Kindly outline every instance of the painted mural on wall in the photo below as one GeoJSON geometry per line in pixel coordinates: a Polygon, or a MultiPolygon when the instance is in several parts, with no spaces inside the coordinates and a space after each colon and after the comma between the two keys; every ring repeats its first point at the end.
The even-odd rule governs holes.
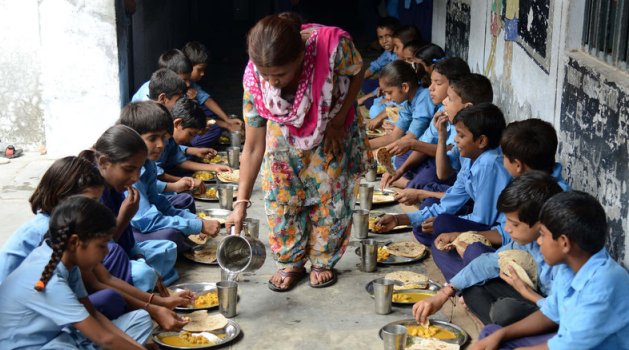
{"type": "Polygon", "coordinates": [[[625,230],[629,225],[629,146],[629,93],[614,83],[606,80],[598,73],[570,58],[568,64],[562,94],[560,125],[561,133],[560,158],[564,162],[566,174],[573,188],[593,194],[601,201],[607,212],[610,231],[607,243],[611,253],[617,260],[625,262],[625,266],[629,266],[625,250],[625,230]]]}
{"type": "Polygon", "coordinates": [[[537,63],[548,74],[550,58],[550,50],[552,27],[552,7],[551,0],[519,0],[519,20],[517,24],[517,42],[537,63]]]}
{"type": "Polygon", "coordinates": [[[469,48],[469,39],[471,15],[470,14],[470,6],[467,2],[458,0],[448,0],[446,20],[446,32],[445,51],[449,57],[460,57],[467,61],[469,48]]]}

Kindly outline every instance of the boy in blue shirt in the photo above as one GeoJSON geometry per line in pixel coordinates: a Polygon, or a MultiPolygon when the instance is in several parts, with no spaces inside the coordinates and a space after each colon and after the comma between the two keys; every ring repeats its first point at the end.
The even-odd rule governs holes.
{"type": "Polygon", "coordinates": [[[396,194],[396,200],[401,203],[411,205],[420,203],[420,209],[438,203],[443,194],[451,185],[451,180],[460,169],[461,164],[454,140],[456,133],[452,123],[458,112],[464,108],[483,102],[493,102],[493,90],[490,80],[482,75],[473,73],[465,75],[458,79],[448,82],[447,95],[443,102],[444,111],[436,114],[433,121],[421,137],[423,142],[437,145],[435,156],[435,160],[437,181],[427,183],[421,189],[407,188],[400,191],[396,194]]]}
{"type": "Polygon", "coordinates": [[[205,114],[215,120],[215,124],[211,125],[206,133],[198,136],[194,137],[190,144],[196,147],[210,147],[217,141],[222,129],[230,131],[238,131],[243,130],[243,124],[242,120],[235,118],[231,118],[227,115],[216,101],[201,87],[199,83],[204,76],[208,64],[209,54],[205,46],[198,42],[195,41],[186,43],[182,50],[192,65],[192,72],[190,78],[190,87],[187,93],[188,97],[195,100],[204,110],[205,114]]]}
{"type": "MultiPolygon", "coordinates": [[[[192,65],[183,52],[177,49],[173,49],[165,52],[158,58],[158,65],[160,69],[163,68],[169,69],[178,75],[184,83],[184,87],[182,95],[190,85],[190,78],[192,70],[192,65]]],[[[163,101],[158,98],[158,96],[150,96],[150,80],[144,83],[132,97],[132,102],[136,102],[145,101],[151,99],[165,105],[170,110],[176,101],[181,95],[177,97],[175,96],[170,97],[167,101],[163,101]]]]}
{"type": "Polygon", "coordinates": [[[359,104],[363,104],[369,109],[374,102],[374,98],[378,93],[378,79],[370,79],[382,69],[387,64],[399,58],[397,56],[393,51],[393,34],[399,26],[399,19],[392,17],[382,17],[378,22],[376,28],[378,43],[383,50],[382,54],[376,59],[370,63],[369,68],[365,71],[362,91],[367,94],[357,100],[359,104]]]}
{"type": "Polygon", "coordinates": [[[537,243],[540,225],[538,219],[542,205],[554,195],[562,191],[553,178],[541,171],[530,171],[512,181],[501,193],[497,205],[498,209],[505,214],[507,219],[506,230],[513,239],[510,243],[503,246],[496,252],[482,254],[460,270],[440,292],[424,301],[416,303],[413,309],[414,315],[421,323],[430,315],[441,309],[449,297],[453,297],[458,290],[470,310],[483,324],[493,323],[505,326],[525,317],[537,309],[536,302],[549,293],[554,275],[553,268],[545,264],[537,243]],[[525,250],[530,253],[537,263],[538,279],[538,289],[531,288],[516,277],[512,280],[500,275],[498,260],[498,252],[513,249],[525,250]]]}
{"type": "Polygon", "coordinates": [[[465,109],[458,113],[454,120],[457,135],[455,141],[462,157],[462,167],[453,186],[447,190],[441,202],[408,214],[386,215],[379,221],[385,232],[399,225],[411,224],[414,228],[413,232],[417,240],[426,245],[430,246],[434,238],[432,227],[433,218],[443,214],[456,214],[470,199],[474,201],[473,212],[461,217],[455,216],[456,224],[462,231],[475,230],[479,231],[487,230],[497,222],[498,214],[496,207],[497,198],[511,178],[502,165],[502,155],[498,147],[501,135],[505,127],[504,117],[499,108],[490,103],[482,103],[465,109]]]}
{"type": "Polygon", "coordinates": [[[610,257],[605,247],[607,228],[606,216],[603,207],[592,195],[578,191],[558,193],[545,203],[540,214],[540,235],[537,241],[546,264],[558,267],[551,290],[547,298],[538,302],[539,310],[512,325],[502,328],[496,325],[490,325],[484,328],[480,335],[481,340],[471,346],[471,350],[494,349],[541,349],[562,350],[591,349],[606,350],[629,349],[629,299],[626,295],[629,285],[629,273],[610,257]]]}
{"type": "Polygon", "coordinates": [[[171,112],[173,123],[173,135],[167,142],[164,151],[156,163],[158,180],[156,189],[160,192],[181,192],[190,190],[190,179],[194,182],[193,187],[198,189],[204,193],[203,181],[186,177],[180,177],[176,175],[185,172],[201,171],[220,172],[231,171],[231,168],[225,165],[200,163],[188,160],[185,155],[192,147],[179,146],[188,142],[205,129],[206,119],[205,115],[196,102],[185,97],[181,97],[175,104],[171,112]]]}
{"type": "Polygon", "coordinates": [[[123,109],[118,123],[130,127],[138,132],[148,147],[148,157],[141,171],[140,180],[133,185],[139,191],[140,197],[139,208],[131,222],[136,240],[141,241],[149,239],[167,239],[176,243],[179,254],[193,247],[186,237],[192,234],[200,234],[203,239],[205,235],[216,236],[220,228],[219,223],[213,220],[202,220],[188,210],[174,208],[166,197],[158,192],[156,184],[157,176],[157,169],[155,163],[163,152],[167,135],[173,135],[173,124],[169,113],[163,105],[151,101],[130,103],[123,109]]]}
{"type": "MultiPolygon", "coordinates": [[[[558,144],[556,132],[550,123],[537,119],[528,119],[528,120],[512,122],[506,127],[501,139],[501,148],[503,152],[503,165],[512,177],[518,177],[530,170],[538,170],[550,175],[564,191],[569,190],[569,186],[563,179],[561,175],[561,165],[554,160],[558,144]]],[[[435,262],[448,281],[453,276],[464,266],[482,253],[494,251],[494,249],[481,243],[474,243],[460,251],[465,251],[461,256],[453,250],[442,251],[433,246],[432,251],[435,262]]],[[[436,246],[444,246],[454,241],[461,232],[448,224],[447,214],[434,221],[433,229],[436,237],[436,246]]],[[[509,243],[511,239],[504,229],[505,221],[504,215],[500,215],[497,223],[491,230],[480,232],[495,246],[500,246],[509,243]]]]}

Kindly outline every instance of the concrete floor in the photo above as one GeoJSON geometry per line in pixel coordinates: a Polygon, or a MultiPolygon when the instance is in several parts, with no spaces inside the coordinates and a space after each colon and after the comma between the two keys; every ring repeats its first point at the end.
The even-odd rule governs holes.
{"type": "MultiPolygon", "coordinates": [[[[428,274],[434,281],[443,282],[443,278],[430,258],[416,264],[385,267],[379,267],[376,273],[364,273],[357,268],[359,258],[354,251],[359,242],[353,237],[345,254],[336,267],[340,273],[338,283],[326,289],[312,289],[305,280],[292,291],[285,293],[271,292],[266,283],[276,268],[268,243],[268,227],[265,220],[261,189],[257,185],[252,197],[254,204],[249,210],[248,216],[261,219],[260,237],[267,247],[267,258],[262,268],[256,272],[240,276],[238,314],[235,318],[242,328],[244,336],[228,348],[237,349],[382,349],[382,343],[378,336],[378,331],[383,325],[396,320],[411,318],[411,307],[395,307],[390,315],[377,315],[374,311],[374,302],[365,291],[365,286],[368,282],[389,272],[399,270],[408,270],[428,274]]],[[[0,223],[0,244],[4,243],[16,228],[33,216],[28,205],[28,199],[43,173],[52,162],[48,157],[32,154],[27,154],[8,163],[0,165],[0,223]]],[[[182,278],[177,283],[194,282],[214,282],[220,280],[220,272],[218,267],[192,263],[181,257],[177,266],[182,278]]],[[[453,308],[449,303],[435,318],[443,320],[449,320],[465,329],[473,339],[477,338],[478,328],[460,305],[453,308]]],[[[398,240],[413,239],[410,232],[385,235],[372,235],[379,240],[398,240]]],[[[405,208],[396,205],[376,208],[392,212],[402,212],[405,208]]],[[[197,203],[200,208],[218,207],[213,203],[197,203]]]]}

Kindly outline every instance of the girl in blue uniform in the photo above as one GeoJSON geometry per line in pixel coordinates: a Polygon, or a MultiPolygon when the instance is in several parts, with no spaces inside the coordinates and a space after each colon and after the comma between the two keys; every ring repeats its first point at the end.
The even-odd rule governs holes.
{"type": "MultiPolygon", "coordinates": [[[[147,149],[145,143],[137,132],[130,128],[122,125],[116,125],[105,131],[97,141],[92,150],[83,151],[80,155],[94,163],[105,180],[105,188],[101,200],[117,217],[117,223],[113,238],[124,250],[130,260],[130,283],[143,291],[153,291],[160,275],[163,279],[164,284],[169,285],[178,279],[178,275],[174,267],[177,256],[177,247],[174,242],[166,240],[149,240],[141,242],[136,242],[129,222],[138,210],[140,197],[137,190],[131,186],[139,179],[140,170],[147,157],[147,149]],[[128,191],[128,197],[124,195],[124,190],[128,191]]],[[[119,275],[114,271],[110,270],[115,275],[119,275]]]]}
{"type": "Polygon", "coordinates": [[[0,317],[3,321],[4,330],[0,336],[0,349],[94,349],[98,347],[121,349],[143,349],[142,344],[149,338],[153,323],[145,310],[133,311],[111,321],[95,309],[89,300],[79,269],[90,270],[96,267],[108,253],[108,246],[116,221],[109,209],[94,200],[81,196],[72,196],[56,207],[51,216],[47,239],[28,256],[22,265],[10,274],[0,287],[0,317]]]}

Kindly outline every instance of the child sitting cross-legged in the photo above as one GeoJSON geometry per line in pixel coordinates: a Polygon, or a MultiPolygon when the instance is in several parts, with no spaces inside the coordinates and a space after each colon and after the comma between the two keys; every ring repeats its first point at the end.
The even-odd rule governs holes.
{"type": "Polygon", "coordinates": [[[593,196],[583,192],[573,191],[559,193],[547,201],[542,208],[540,216],[540,234],[537,240],[546,263],[557,269],[549,295],[538,303],[540,309],[522,320],[503,328],[496,325],[488,325],[481,332],[479,341],[471,346],[471,350],[510,349],[589,349],[606,350],[629,349],[629,299],[626,295],[629,285],[629,273],[610,256],[605,247],[607,224],[604,208],[593,196]]]}
{"type": "Polygon", "coordinates": [[[190,145],[197,147],[211,147],[218,139],[221,133],[221,129],[232,131],[238,131],[243,129],[244,125],[242,120],[235,118],[231,118],[225,113],[221,107],[200,85],[200,81],[204,78],[208,63],[209,58],[209,54],[205,46],[199,42],[193,41],[185,44],[182,51],[189,60],[192,66],[192,71],[190,77],[190,87],[187,92],[188,98],[195,100],[204,110],[204,114],[214,119],[216,123],[210,126],[206,132],[195,137],[190,141],[190,145]]]}
{"type": "Polygon", "coordinates": [[[177,243],[178,252],[188,251],[193,245],[185,238],[189,235],[200,233],[203,239],[207,235],[214,236],[218,233],[220,226],[216,220],[202,220],[193,213],[186,209],[177,209],[173,207],[167,198],[158,192],[156,184],[157,172],[155,162],[161,156],[168,136],[173,133],[173,123],[170,114],[163,105],[150,101],[127,104],[122,111],[118,123],[130,127],[140,134],[148,149],[148,157],[142,169],[139,181],[134,184],[140,195],[140,201],[139,208],[131,222],[136,240],[141,241],[149,239],[167,239],[177,243]]]}
{"type": "MultiPolygon", "coordinates": [[[[550,175],[564,191],[570,188],[561,175],[561,165],[555,161],[558,142],[556,133],[551,123],[538,119],[528,119],[510,123],[503,133],[501,140],[501,149],[503,153],[503,165],[512,177],[518,177],[530,170],[538,170],[550,175]]],[[[494,251],[494,248],[479,242],[473,243],[468,246],[464,243],[460,242],[461,249],[457,250],[447,248],[443,251],[436,248],[440,246],[446,246],[457,238],[461,233],[456,226],[452,226],[447,223],[452,221],[450,215],[440,215],[433,224],[434,233],[437,237],[432,248],[432,253],[436,264],[448,281],[453,276],[466,264],[482,253],[494,251]]],[[[505,245],[511,241],[510,235],[506,234],[504,227],[506,218],[501,214],[498,219],[498,224],[492,227],[491,230],[478,232],[485,237],[494,246],[505,245]]]]}
{"type": "Polygon", "coordinates": [[[414,228],[413,232],[417,240],[426,245],[430,246],[434,239],[432,223],[436,217],[442,214],[456,214],[470,199],[474,201],[472,213],[461,216],[453,216],[449,223],[458,227],[463,231],[474,230],[478,231],[487,230],[496,224],[499,214],[496,208],[497,199],[500,193],[512,178],[502,165],[502,155],[498,147],[501,135],[505,127],[504,117],[499,108],[490,103],[481,103],[461,110],[454,119],[456,134],[455,141],[462,158],[462,166],[454,184],[446,192],[440,202],[408,214],[385,215],[379,220],[383,233],[399,225],[411,224],[414,228]]]}
{"type": "Polygon", "coordinates": [[[443,101],[444,110],[435,114],[433,121],[422,136],[423,142],[437,145],[435,155],[436,181],[428,182],[419,189],[411,187],[399,191],[396,195],[396,200],[401,203],[409,205],[420,204],[420,209],[439,202],[439,199],[443,197],[444,193],[451,185],[451,180],[461,168],[460,156],[454,142],[456,132],[452,122],[460,110],[483,102],[493,102],[493,90],[490,80],[483,75],[471,73],[451,81],[448,85],[446,97],[443,101]]]}
{"type": "Polygon", "coordinates": [[[110,210],[96,201],[82,196],[74,196],[67,199],[53,210],[51,216],[47,239],[29,255],[26,259],[0,286],[0,316],[4,329],[0,337],[0,348],[5,349],[23,348],[52,349],[89,349],[93,348],[126,349],[145,349],[142,345],[150,336],[153,327],[151,319],[145,310],[131,311],[111,321],[95,309],[89,300],[79,269],[89,270],[98,265],[108,252],[108,246],[116,221],[110,210]]]}
{"type": "Polygon", "coordinates": [[[189,143],[192,138],[204,130],[206,117],[196,102],[185,97],[182,97],[176,102],[171,111],[173,126],[173,132],[172,136],[166,143],[164,150],[156,163],[158,173],[157,190],[160,192],[182,192],[195,188],[204,193],[203,181],[199,179],[194,179],[187,177],[179,177],[183,173],[190,173],[195,171],[223,172],[232,170],[227,165],[213,164],[206,164],[193,161],[187,159],[186,154],[191,147],[180,147],[184,144],[189,143]]]}
{"type": "Polygon", "coordinates": [[[446,301],[458,292],[463,298],[469,310],[484,324],[494,323],[504,326],[523,318],[538,309],[535,303],[550,292],[554,273],[553,269],[545,263],[536,241],[539,235],[540,226],[538,218],[542,205],[550,198],[562,190],[550,176],[540,171],[530,171],[512,181],[501,193],[497,205],[499,210],[506,215],[507,221],[505,228],[513,240],[494,252],[484,253],[473,260],[450,279],[449,283],[434,296],[414,305],[413,312],[418,321],[422,321],[442,308],[446,301]],[[529,252],[536,262],[538,282],[535,287],[530,287],[516,277],[509,279],[500,275],[499,260],[499,253],[515,249],[529,252]]]}

